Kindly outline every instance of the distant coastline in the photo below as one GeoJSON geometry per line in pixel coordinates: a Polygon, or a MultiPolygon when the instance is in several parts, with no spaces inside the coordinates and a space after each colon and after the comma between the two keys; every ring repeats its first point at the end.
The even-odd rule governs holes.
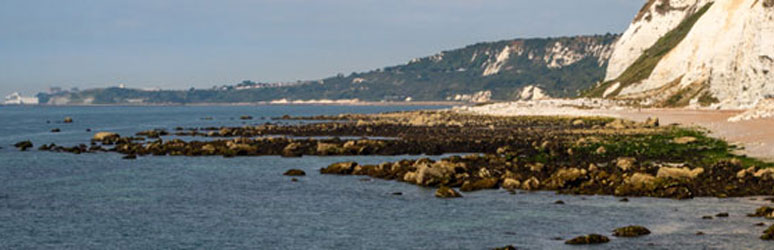
{"type": "Polygon", "coordinates": [[[16,106],[27,106],[32,107],[36,106],[55,107],[94,107],[127,106],[136,106],[140,107],[145,106],[458,106],[475,105],[467,102],[443,101],[423,101],[401,102],[385,102],[363,101],[345,102],[303,101],[301,102],[286,102],[282,103],[274,102],[250,102],[228,103],[129,103],[107,104],[48,104],[16,105],[0,104],[0,106],[5,106],[9,107],[16,106]]]}

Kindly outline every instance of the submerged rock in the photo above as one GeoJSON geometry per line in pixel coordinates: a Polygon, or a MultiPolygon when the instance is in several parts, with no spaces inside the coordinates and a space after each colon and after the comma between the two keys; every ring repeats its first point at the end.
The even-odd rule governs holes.
{"type": "Polygon", "coordinates": [[[629,226],[615,229],[613,232],[613,236],[620,237],[636,237],[650,234],[652,232],[646,228],[642,226],[641,226],[631,225],[633,226],[629,226]]]}
{"type": "Polygon", "coordinates": [[[69,117],[65,117],[63,120],[63,123],[71,123],[73,122],[73,118],[69,117]]]}
{"type": "Polygon", "coordinates": [[[29,148],[30,148],[34,147],[33,143],[28,140],[26,141],[17,142],[17,143],[13,145],[21,151],[25,151],[29,148]]]}
{"type": "Polygon", "coordinates": [[[589,234],[591,235],[581,236],[572,239],[565,242],[565,244],[574,245],[595,244],[599,244],[606,243],[610,241],[608,237],[597,234],[589,234]]]}
{"type": "Polygon", "coordinates": [[[497,248],[493,248],[493,250],[517,250],[517,248],[516,247],[512,245],[510,245],[506,246],[497,248]]]}
{"type": "Polygon", "coordinates": [[[304,176],[306,175],[304,171],[303,170],[295,169],[291,169],[287,171],[282,175],[289,176],[304,176]]]}
{"type": "Polygon", "coordinates": [[[772,225],[764,231],[762,236],[760,238],[763,240],[774,240],[774,225],[772,225]]]}
{"type": "Polygon", "coordinates": [[[436,190],[435,195],[436,197],[441,198],[458,198],[462,197],[462,195],[453,189],[445,186],[442,186],[436,190]]]}

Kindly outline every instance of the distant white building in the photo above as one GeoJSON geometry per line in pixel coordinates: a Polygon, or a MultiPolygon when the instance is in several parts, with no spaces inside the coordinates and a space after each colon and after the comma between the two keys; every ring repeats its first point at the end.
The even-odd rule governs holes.
{"type": "Polygon", "coordinates": [[[5,97],[3,104],[10,105],[34,105],[39,104],[39,101],[37,97],[22,97],[18,92],[14,92],[14,93],[10,95],[5,97]]]}

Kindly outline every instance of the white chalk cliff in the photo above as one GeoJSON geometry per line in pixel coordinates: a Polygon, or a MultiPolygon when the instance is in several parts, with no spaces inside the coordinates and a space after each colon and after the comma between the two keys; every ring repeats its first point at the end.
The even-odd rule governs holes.
{"type": "Polygon", "coordinates": [[[774,31],[774,0],[649,0],[616,44],[608,65],[605,84],[600,85],[599,95],[623,99],[636,99],[646,103],[696,106],[700,105],[728,109],[753,107],[761,100],[774,95],[774,31]],[[643,53],[657,51],[656,46],[665,53],[655,56],[643,53]],[[653,60],[650,67],[643,58],[649,56],[653,60]],[[678,27],[688,27],[687,33],[679,31],[678,27]],[[642,77],[631,77],[639,71],[642,77]],[[665,44],[671,44],[664,50],[665,44]],[[672,44],[669,40],[677,41],[672,44]]]}

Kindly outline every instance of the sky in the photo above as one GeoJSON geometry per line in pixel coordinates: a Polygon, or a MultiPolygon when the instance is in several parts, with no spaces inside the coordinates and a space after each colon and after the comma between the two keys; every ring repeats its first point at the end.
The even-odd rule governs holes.
{"type": "Polygon", "coordinates": [[[18,91],[29,97],[52,86],[81,89],[124,85],[135,88],[162,88],[167,89],[208,88],[215,85],[232,84],[247,80],[270,82],[320,79],[340,73],[360,72],[405,63],[411,59],[480,42],[519,38],[548,37],[589,34],[623,33],[645,0],[317,0],[129,0],[125,1],[105,0],[0,0],[0,95],[18,91]]]}

